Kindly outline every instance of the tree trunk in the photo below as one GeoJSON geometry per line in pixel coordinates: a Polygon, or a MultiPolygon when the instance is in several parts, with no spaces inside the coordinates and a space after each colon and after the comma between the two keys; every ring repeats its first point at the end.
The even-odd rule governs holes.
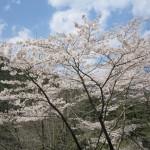
{"type": "Polygon", "coordinates": [[[45,150],[45,139],[44,126],[44,121],[42,119],[42,150],[45,150]]]}
{"type": "Polygon", "coordinates": [[[110,136],[108,134],[107,130],[106,130],[104,122],[101,117],[99,117],[99,121],[101,125],[101,127],[104,133],[109,146],[110,150],[114,150],[114,148],[111,141],[110,136]]]}

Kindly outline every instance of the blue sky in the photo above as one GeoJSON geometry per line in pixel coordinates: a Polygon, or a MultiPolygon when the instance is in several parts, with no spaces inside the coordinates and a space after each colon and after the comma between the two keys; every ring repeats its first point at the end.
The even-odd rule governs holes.
{"type": "MultiPolygon", "coordinates": [[[[94,18],[96,14],[101,12],[103,16],[102,21],[103,25],[102,27],[104,31],[108,29],[113,28],[113,23],[116,22],[122,25],[126,24],[129,20],[135,17],[150,18],[150,0],[73,0],[15,0],[0,0],[0,41],[9,40],[15,41],[20,40],[31,38],[38,38],[40,37],[47,38],[49,34],[52,34],[56,32],[62,32],[66,33],[75,31],[74,22],[81,22],[81,16],[84,14],[91,18],[94,18]]],[[[149,23],[146,23],[143,29],[143,32],[149,32],[149,23]]]]}

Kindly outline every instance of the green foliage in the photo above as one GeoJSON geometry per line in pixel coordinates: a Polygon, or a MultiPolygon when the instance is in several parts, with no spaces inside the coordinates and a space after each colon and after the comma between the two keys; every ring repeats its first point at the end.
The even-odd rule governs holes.
{"type": "Polygon", "coordinates": [[[120,116],[123,111],[123,105],[120,105],[116,110],[110,111],[106,117],[106,120],[109,121],[113,120],[120,116]]]}
{"type": "Polygon", "coordinates": [[[19,145],[15,131],[11,124],[5,123],[6,124],[0,125],[0,149],[3,150],[16,150],[20,149],[20,145],[19,145]]]}
{"type": "MultiPolygon", "coordinates": [[[[27,149],[34,149],[41,150],[44,144],[44,150],[54,150],[58,149],[72,150],[76,150],[76,146],[67,128],[59,117],[54,116],[43,120],[44,126],[42,130],[41,120],[35,121],[31,121],[19,124],[17,124],[22,126],[16,130],[15,125],[9,124],[4,124],[0,126],[0,150],[17,150],[22,148],[27,149]]],[[[76,103],[76,104],[72,109],[74,113],[71,112],[69,108],[65,108],[64,114],[73,129],[74,132],[77,136],[82,147],[88,149],[92,150],[92,142],[89,140],[99,136],[100,130],[98,129],[94,129],[90,131],[81,129],[76,126],[79,124],[79,120],[77,120],[77,117],[90,122],[94,123],[98,121],[98,118],[94,115],[93,110],[87,99],[83,99],[80,103],[76,103]]],[[[131,103],[126,103],[126,110],[125,114],[126,118],[126,124],[137,124],[137,128],[129,133],[131,137],[136,140],[141,141],[144,147],[150,149],[150,110],[146,104],[137,102],[135,104],[131,103]]],[[[116,101],[108,104],[113,107],[116,102],[120,102],[120,106],[116,110],[110,111],[107,113],[105,120],[108,121],[119,119],[118,123],[113,130],[114,131],[121,127],[123,123],[123,116],[119,117],[124,110],[124,104],[123,102],[126,98],[126,93],[123,93],[118,96],[116,101]]],[[[62,98],[66,103],[73,102],[79,97],[83,94],[85,94],[83,90],[77,89],[64,89],[59,92],[56,98],[62,98]]],[[[10,75],[9,71],[2,71],[1,68],[5,65],[1,63],[0,68],[0,80],[14,80],[23,81],[30,80],[25,75],[21,75],[17,74],[13,76],[10,75]]],[[[14,105],[12,102],[0,100],[0,112],[4,113],[8,113],[10,109],[18,110],[22,107],[14,105]]],[[[122,139],[121,145],[122,149],[132,143],[130,138],[128,136],[124,135],[122,139]]],[[[0,83],[0,92],[5,88],[15,88],[19,86],[18,84],[13,85],[9,85],[0,83]]],[[[93,103],[98,107],[101,103],[101,99],[96,97],[92,97],[93,103]]],[[[21,99],[21,103],[25,102],[25,106],[29,106],[33,105],[34,101],[30,99],[25,101],[21,99]]],[[[104,149],[109,149],[107,144],[102,145],[101,141],[98,145],[98,148],[101,148],[103,146],[104,149]]],[[[24,88],[24,92],[33,93],[34,89],[28,89],[24,88]]],[[[50,81],[46,78],[42,84],[46,84],[50,81]]],[[[53,78],[54,81],[59,78],[56,74],[53,78]]],[[[53,84],[54,87],[59,87],[59,84],[53,84]]],[[[116,90],[114,94],[118,94],[116,90]]],[[[129,91],[134,93],[137,91],[129,91]]],[[[21,72],[18,69],[17,72],[21,72]]],[[[24,87],[24,85],[21,86],[24,87]]]]}

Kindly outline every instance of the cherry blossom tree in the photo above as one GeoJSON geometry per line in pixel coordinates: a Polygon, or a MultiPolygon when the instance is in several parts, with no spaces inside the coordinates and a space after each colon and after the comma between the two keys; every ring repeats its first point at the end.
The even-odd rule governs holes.
{"type": "Polygon", "coordinates": [[[91,21],[86,18],[86,16],[82,16],[83,22],[82,24],[74,23],[77,30],[77,33],[63,34],[57,33],[46,39],[29,40],[24,42],[19,42],[15,44],[7,43],[2,44],[1,49],[7,51],[6,57],[8,57],[9,61],[2,67],[2,70],[8,70],[11,76],[16,77],[11,80],[1,80],[1,84],[13,85],[13,87],[4,88],[0,94],[0,98],[6,101],[10,101],[15,105],[20,106],[20,110],[9,110],[14,114],[12,118],[9,115],[5,118],[10,120],[13,119],[17,122],[28,121],[31,117],[26,117],[26,120],[17,114],[19,113],[23,114],[25,116],[34,116],[35,121],[36,120],[42,119],[52,113],[54,113],[61,118],[79,150],[86,149],[102,149],[106,143],[111,150],[115,149],[119,150],[124,135],[135,129],[135,124],[126,124],[126,113],[133,103],[145,102],[143,93],[137,93],[137,91],[142,91],[143,88],[149,87],[149,74],[144,72],[144,67],[149,65],[150,61],[150,47],[148,39],[142,36],[140,30],[140,25],[145,21],[137,18],[128,22],[126,26],[122,26],[115,24],[116,28],[104,33],[101,32],[100,16],[91,21]],[[85,137],[88,146],[82,146],[80,138],[82,136],[75,133],[78,129],[87,131],[95,129],[99,131],[96,138],[91,137],[85,137]],[[84,102],[89,105],[90,109],[83,113],[88,113],[91,119],[83,118],[80,112],[80,105],[84,102]],[[108,121],[109,115],[113,110],[117,110],[122,105],[122,111],[114,120],[108,121]],[[74,93],[71,91],[75,91],[74,96],[69,96],[68,94],[74,93]],[[118,125],[121,121],[121,126],[116,129],[118,125]],[[28,101],[32,104],[27,106],[28,101]],[[100,148],[98,143],[102,143],[100,148]],[[66,92],[67,96],[64,96],[66,92]]]}

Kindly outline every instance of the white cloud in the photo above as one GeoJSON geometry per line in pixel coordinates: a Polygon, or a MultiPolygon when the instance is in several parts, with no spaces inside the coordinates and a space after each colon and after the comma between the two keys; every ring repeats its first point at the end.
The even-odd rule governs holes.
{"type": "Polygon", "coordinates": [[[142,35],[143,37],[148,38],[150,39],[150,30],[146,30],[142,35]]]}
{"type": "Polygon", "coordinates": [[[111,39],[113,40],[109,41],[109,45],[113,47],[118,47],[120,45],[120,41],[119,43],[118,39],[114,38],[116,39],[111,39]]]}
{"type": "Polygon", "coordinates": [[[114,10],[118,9],[122,9],[128,7],[130,5],[132,7],[132,11],[133,15],[138,16],[149,16],[150,14],[150,10],[149,8],[150,4],[150,0],[114,0],[82,0],[84,1],[78,0],[71,1],[69,0],[48,0],[48,4],[58,9],[62,7],[76,8],[80,9],[85,10],[86,7],[87,11],[88,11],[93,8],[94,10],[99,12],[100,11],[108,11],[109,13],[114,10]],[[90,9],[87,9],[88,8],[90,9]]]}
{"type": "Polygon", "coordinates": [[[68,9],[70,10],[63,11],[59,11],[54,14],[50,22],[50,30],[53,32],[58,32],[62,33],[75,32],[76,30],[74,26],[74,22],[80,22],[82,21],[81,17],[83,14],[87,14],[83,11],[79,11],[72,9],[68,9]]]}
{"type": "MultiPolygon", "coordinates": [[[[11,8],[11,4],[12,3],[8,4],[3,7],[4,11],[9,11],[11,8]]],[[[11,0],[11,2],[17,4],[21,4],[21,0],[11,0]]]]}
{"type": "Polygon", "coordinates": [[[15,43],[19,41],[22,41],[30,39],[33,37],[32,33],[29,29],[25,28],[21,29],[23,30],[18,31],[17,35],[9,39],[10,42],[15,43]]]}
{"type": "Polygon", "coordinates": [[[92,4],[94,9],[97,11],[103,11],[103,10],[107,11],[111,12],[110,11],[118,9],[123,9],[124,8],[129,4],[130,0],[115,0],[115,3],[114,0],[106,0],[108,1],[104,0],[94,0],[92,4]]]}
{"type": "Polygon", "coordinates": [[[133,4],[132,11],[133,15],[135,16],[146,17],[150,17],[150,0],[133,0],[132,6],[133,4]]]}
{"type": "Polygon", "coordinates": [[[7,22],[6,24],[5,22],[0,20],[0,35],[1,37],[2,33],[6,27],[7,26],[7,22]]]}
{"type": "Polygon", "coordinates": [[[150,10],[149,8],[150,4],[150,0],[106,0],[73,0],[75,1],[67,0],[47,0],[48,4],[57,9],[59,11],[56,11],[53,15],[51,20],[50,21],[50,29],[55,32],[64,32],[74,30],[71,25],[74,20],[78,20],[83,15],[82,12],[84,12],[84,14],[89,14],[91,9],[98,13],[101,12],[103,15],[102,21],[105,23],[106,23],[108,18],[111,16],[111,12],[114,11],[118,10],[120,11],[124,9],[125,8],[129,8],[132,10],[128,10],[132,13],[133,16],[138,17],[136,16],[145,17],[149,17],[150,15],[150,10]],[[75,19],[74,19],[70,17],[75,17],[75,19]],[[63,8],[63,11],[60,10],[63,8]],[[79,17],[78,19],[76,18],[79,17]]]}
{"type": "Polygon", "coordinates": [[[17,4],[21,4],[21,0],[12,0],[12,2],[17,4]]]}
{"type": "Polygon", "coordinates": [[[7,11],[11,10],[10,9],[10,5],[8,3],[5,7],[4,5],[4,10],[7,11]]]}
{"type": "Polygon", "coordinates": [[[52,6],[57,8],[65,6],[69,4],[70,0],[48,0],[48,4],[52,6]]]}
{"type": "Polygon", "coordinates": [[[82,0],[84,1],[78,0],[71,1],[69,0],[48,0],[48,4],[58,9],[62,7],[68,7],[70,9],[75,9],[75,8],[79,10],[90,11],[92,9],[93,9],[98,12],[103,11],[107,11],[108,15],[112,10],[118,9],[122,9],[126,7],[129,3],[129,2],[133,0],[115,0],[115,3],[114,0],[82,0]]]}
{"type": "Polygon", "coordinates": [[[84,9],[89,10],[91,8],[91,4],[92,4],[94,0],[48,0],[48,4],[51,5],[51,6],[59,9],[59,8],[64,7],[75,8],[79,10],[79,9],[82,10],[86,10],[84,9]]]}

